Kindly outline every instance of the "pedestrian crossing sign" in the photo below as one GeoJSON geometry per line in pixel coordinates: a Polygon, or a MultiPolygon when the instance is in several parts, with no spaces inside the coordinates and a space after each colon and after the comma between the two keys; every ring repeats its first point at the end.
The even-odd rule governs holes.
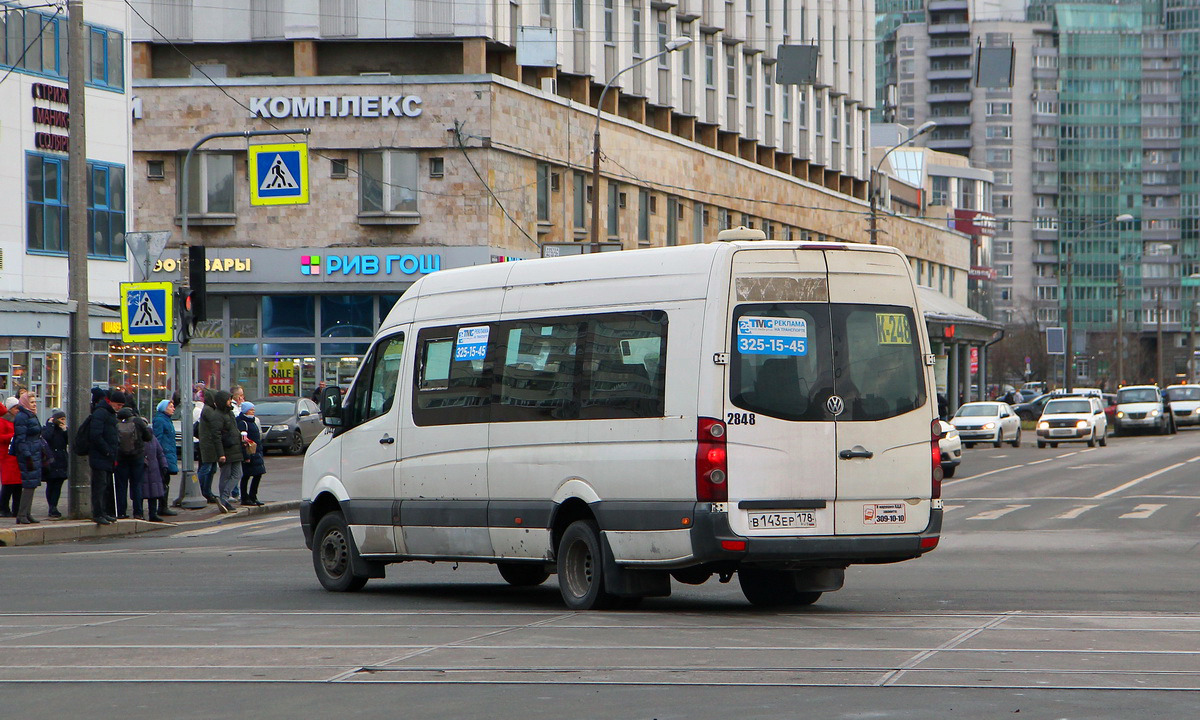
{"type": "Polygon", "coordinates": [[[160,343],[173,341],[173,286],[171,282],[145,282],[141,283],[120,283],[122,301],[121,310],[121,326],[122,338],[126,343],[151,342],[160,343]]]}
{"type": "Polygon", "coordinates": [[[265,205],[307,204],[309,200],[307,144],[303,143],[251,145],[248,150],[251,197],[251,205],[259,206],[265,205]]]}

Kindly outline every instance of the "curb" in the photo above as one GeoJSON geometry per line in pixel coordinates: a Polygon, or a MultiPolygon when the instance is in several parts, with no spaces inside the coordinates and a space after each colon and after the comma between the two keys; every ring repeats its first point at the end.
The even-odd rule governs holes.
{"type": "Polygon", "coordinates": [[[127,536],[207,523],[213,520],[237,517],[249,517],[298,510],[301,503],[298,499],[292,501],[272,502],[260,507],[243,508],[234,516],[218,514],[192,520],[157,523],[140,520],[120,520],[110,525],[98,525],[90,521],[71,520],[63,521],[43,521],[39,524],[0,528],[0,547],[26,546],[127,536]]]}

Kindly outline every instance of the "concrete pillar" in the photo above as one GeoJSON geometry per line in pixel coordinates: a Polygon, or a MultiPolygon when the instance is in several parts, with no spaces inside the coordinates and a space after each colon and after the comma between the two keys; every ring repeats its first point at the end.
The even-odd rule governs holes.
{"type": "Polygon", "coordinates": [[[152,44],[147,42],[132,42],[131,63],[132,74],[134,79],[146,79],[153,78],[152,53],[152,44]]]}
{"type": "Polygon", "coordinates": [[[313,77],[318,74],[316,48],[316,43],[312,40],[298,40],[293,42],[293,53],[294,73],[295,77],[313,77]]]}
{"type": "Polygon", "coordinates": [[[463,74],[472,75],[487,74],[486,38],[468,38],[463,41],[463,74]]]}
{"type": "Polygon", "coordinates": [[[953,415],[958,408],[959,368],[957,349],[958,345],[951,341],[947,341],[947,379],[946,388],[948,414],[953,415]]]}

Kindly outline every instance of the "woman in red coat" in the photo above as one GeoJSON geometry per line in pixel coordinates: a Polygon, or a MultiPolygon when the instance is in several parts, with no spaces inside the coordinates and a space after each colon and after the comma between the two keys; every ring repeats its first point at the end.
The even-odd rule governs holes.
{"type": "Polygon", "coordinates": [[[15,432],[13,420],[18,402],[18,397],[10,397],[5,402],[5,411],[0,417],[0,517],[9,518],[17,516],[21,494],[21,477],[17,458],[9,455],[8,449],[15,432]]]}

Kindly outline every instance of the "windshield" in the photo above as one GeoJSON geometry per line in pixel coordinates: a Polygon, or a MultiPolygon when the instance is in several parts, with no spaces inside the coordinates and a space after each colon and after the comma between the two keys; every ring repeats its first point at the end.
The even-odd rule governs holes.
{"type": "Polygon", "coordinates": [[[1118,403],[1137,403],[1141,402],[1152,403],[1159,402],[1159,395],[1156,389],[1150,388],[1140,388],[1136,389],[1123,389],[1118,392],[1118,403]]]}
{"type": "Polygon", "coordinates": [[[1192,401],[1200,400],[1200,387],[1185,387],[1181,388],[1176,388],[1168,390],[1168,396],[1171,401],[1179,401],[1183,400],[1192,401]]]}
{"type": "Polygon", "coordinates": [[[962,407],[957,411],[956,416],[961,417],[994,417],[998,416],[999,410],[997,406],[991,405],[967,405],[962,407]]]}
{"type": "Polygon", "coordinates": [[[257,415],[292,415],[295,411],[295,407],[294,402],[263,402],[254,404],[257,415]]]}
{"type": "Polygon", "coordinates": [[[1088,413],[1092,410],[1089,402],[1085,400],[1057,400],[1047,403],[1044,414],[1063,414],[1088,413]]]}

